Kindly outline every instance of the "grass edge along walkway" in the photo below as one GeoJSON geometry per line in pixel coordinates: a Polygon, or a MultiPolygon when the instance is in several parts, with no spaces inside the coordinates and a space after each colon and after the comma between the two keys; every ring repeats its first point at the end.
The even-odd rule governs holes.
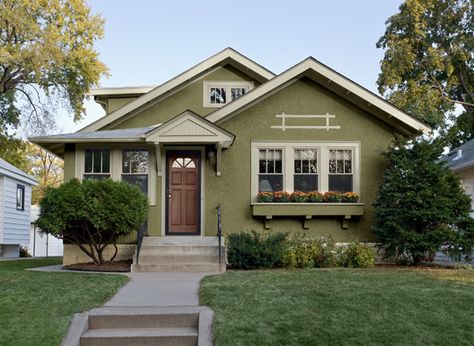
{"type": "Polygon", "coordinates": [[[474,311],[471,306],[474,299],[474,271],[447,270],[347,269],[313,269],[303,270],[237,271],[202,279],[200,292],[201,304],[209,306],[215,311],[214,328],[215,345],[233,346],[238,345],[449,345],[469,345],[474,339],[474,311]]]}
{"type": "Polygon", "coordinates": [[[85,311],[104,304],[129,280],[123,275],[76,273],[41,272],[24,270],[28,268],[60,264],[62,258],[50,258],[28,259],[0,261],[0,345],[25,345],[46,346],[59,345],[67,330],[74,313],[85,311]]]}

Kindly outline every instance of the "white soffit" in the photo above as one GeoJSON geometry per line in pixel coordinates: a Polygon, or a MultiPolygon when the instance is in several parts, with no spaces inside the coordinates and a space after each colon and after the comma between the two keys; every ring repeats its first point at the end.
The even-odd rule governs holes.
{"type": "Polygon", "coordinates": [[[267,80],[272,79],[275,75],[271,72],[260,65],[239,53],[231,48],[227,48],[222,51],[214,55],[168,81],[158,86],[147,93],[128,103],[78,131],[96,131],[126,115],[140,107],[152,101],[158,97],[175,88],[204,72],[218,65],[224,61],[230,59],[252,71],[267,80]]]}
{"type": "Polygon", "coordinates": [[[352,94],[359,98],[364,100],[372,107],[376,108],[380,111],[387,114],[387,118],[393,117],[406,125],[416,131],[420,131],[426,134],[431,133],[431,128],[398,108],[389,102],[359,85],[314,59],[310,57],[297,64],[269,81],[259,86],[243,96],[227,105],[209,114],[206,119],[214,123],[220,123],[231,117],[234,113],[244,109],[253,102],[279,88],[311,71],[327,80],[328,82],[336,84],[346,90],[347,95],[352,94]]]}

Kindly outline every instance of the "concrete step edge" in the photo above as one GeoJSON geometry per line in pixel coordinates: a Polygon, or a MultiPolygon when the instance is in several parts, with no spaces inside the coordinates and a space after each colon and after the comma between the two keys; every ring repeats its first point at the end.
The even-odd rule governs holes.
{"type": "Polygon", "coordinates": [[[84,334],[80,338],[102,338],[119,337],[123,338],[134,337],[169,337],[192,336],[198,336],[198,328],[184,327],[182,328],[112,328],[90,329],[84,334]]]}

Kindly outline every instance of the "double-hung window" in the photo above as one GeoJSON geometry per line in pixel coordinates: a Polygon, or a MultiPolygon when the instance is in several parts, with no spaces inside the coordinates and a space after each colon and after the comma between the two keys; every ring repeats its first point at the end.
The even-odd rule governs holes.
{"type": "Polygon", "coordinates": [[[323,192],[332,191],[360,193],[359,188],[359,152],[360,144],[356,142],[330,142],[284,143],[253,142],[252,147],[252,197],[254,201],[258,192],[266,192],[285,191],[289,192],[300,191],[305,192],[316,191],[323,192]]]}
{"type": "Polygon", "coordinates": [[[278,149],[259,149],[259,171],[258,176],[259,192],[272,192],[279,191],[283,190],[283,182],[282,159],[282,150],[278,149]]]}
{"type": "Polygon", "coordinates": [[[353,149],[329,149],[329,165],[328,188],[331,191],[349,192],[353,191],[353,175],[352,171],[353,153],[353,149]]]}
{"type": "Polygon", "coordinates": [[[138,186],[142,192],[146,195],[148,194],[148,150],[122,150],[122,180],[134,185],[138,186]]]}
{"type": "Polygon", "coordinates": [[[293,149],[294,156],[293,187],[293,191],[303,191],[301,192],[317,191],[319,186],[318,181],[318,148],[312,148],[310,149],[293,149]]]}
{"type": "Polygon", "coordinates": [[[237,81],[233,82],[205,81],[203,89],[204,89],[204,107],[220,107],[242,96],[248,92],[253,88],[253,83],[249,82],[245,82],[237,81]]]}
{"type": "Polygon", "coordinates": [[[101,179],[110,178],[110,149],[86,149],[84,153],[84,170],[83,179],[101,179]]]}

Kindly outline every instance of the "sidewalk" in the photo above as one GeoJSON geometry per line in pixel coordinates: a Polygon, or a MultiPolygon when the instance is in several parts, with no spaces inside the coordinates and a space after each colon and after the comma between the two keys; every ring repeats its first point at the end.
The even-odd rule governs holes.
{"type": "Polygon", "coordinates": [[[108,307],[142,307],[146,306],[153,307],[176,306],[199,306],[199,292],[200,282],[203,277],[218,273],[158,273],[148,272],[146,273],[127,273],[126,275],[130,277],[130,281],[116,293],[116,295],[103,306],[108,307]]]}

